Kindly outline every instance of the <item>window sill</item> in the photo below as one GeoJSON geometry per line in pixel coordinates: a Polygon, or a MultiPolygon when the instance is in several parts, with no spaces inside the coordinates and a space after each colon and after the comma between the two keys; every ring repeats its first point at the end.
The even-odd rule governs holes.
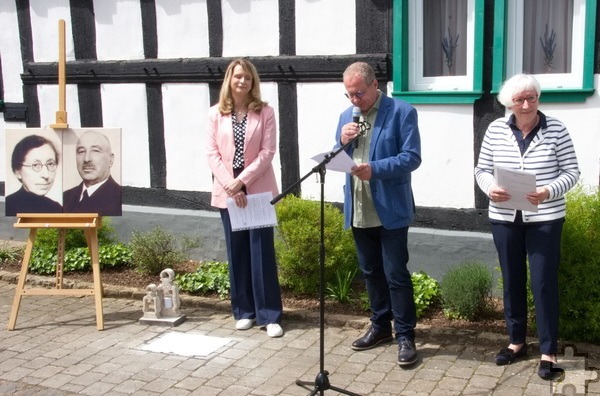
{"type": "Polygon", "coordinates": [[[484,91],[463,91],[461,92],[455,91],[393,91],[391,96],[406,101],[412,104],[472,104],[476,100],[480,98],[484,91]]]}

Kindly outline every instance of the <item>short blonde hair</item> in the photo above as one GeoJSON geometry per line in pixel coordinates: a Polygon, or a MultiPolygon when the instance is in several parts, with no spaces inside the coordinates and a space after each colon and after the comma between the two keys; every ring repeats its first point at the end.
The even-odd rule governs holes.
{"type": "Polygon", "coordinates": [[[508,108],[514,106],[513,97],[516,95],[525,91],[535,90],[539,98],[541,95],[541,90],[539,82],[534,76],[527,74],[518,74],[505,81],[497,96],[498,101],[504,106],[508,108]]]}
{"type": "Polygon", "coordinates": [[[245,72],[250,74],[252,78],[252,86],[249,93],[250,103],[249,101],[248,109],[259,113],[267,103],[261,99],[260,82],[259,76],[256,68],[248,59],[239,58],[234,60],[228,65],[220,91],[219,100],[219,109],[222,114],[230,114],[233,110],[233,98],[231,94],[231,90],[230,85],[234,69],[239,64],[245,72]]]}

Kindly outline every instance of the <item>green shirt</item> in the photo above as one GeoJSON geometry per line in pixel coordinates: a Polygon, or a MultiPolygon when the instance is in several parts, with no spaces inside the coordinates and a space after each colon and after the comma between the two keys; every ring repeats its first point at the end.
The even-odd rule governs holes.
{"type": "MultiPolygon", "coordinates": [[[[369,180],[362,181],[356,177],[352,177],[353,199],[353,226],[359,228],[366,228],[377,227],[382,225],[373,203],[369,180]]],[[[359,146],[353,150],[353,159],[357,164],[366,163],[369,161],[370,144],[372,133],[382,96],[382,92],[379,90],[379,96],[377,100],[367,113],[362,115],[361,119],[367,122],[371,127],[366,130],[364,135],[358,138],[359,146]]]]}

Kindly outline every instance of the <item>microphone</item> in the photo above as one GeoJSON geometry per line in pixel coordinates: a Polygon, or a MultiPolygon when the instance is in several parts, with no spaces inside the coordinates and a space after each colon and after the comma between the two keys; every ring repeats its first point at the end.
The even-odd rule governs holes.
{"type": "MultiPolygon", "coordinates": [[[[354,107],[352,111],[353,122],[355,123],[359,123],[360,121],[361,111],[359,107],[354,107]]],[[[353,148],[358,148],[359,144],[358,138],[356,138],[353,142],[353,148]]]]}

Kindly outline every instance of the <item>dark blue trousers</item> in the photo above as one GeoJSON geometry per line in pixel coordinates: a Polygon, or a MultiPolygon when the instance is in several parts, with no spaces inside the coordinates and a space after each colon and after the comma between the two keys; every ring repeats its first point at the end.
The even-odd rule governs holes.
{"type": "Polygon", "coordinates": [[[278,277],[274,246],[274,232],[272,227],[236,231],[232,231],[228,212],[223,208],[220,212],[225,234],[229,264],[230,291],[233,316],[236,320],[245,319],[256,319],[257,325],[264,325],[281,322],[282,312],[282,304],[280,287],[278,277]]]}
{"type": "Polygon", "coordinates": [[[407,243],[408,227],[390,230],[381,227],[365,228],[353,228],[352,229],[357,250],[359,266],[363,274],[370,301],[370,305],[372,313],[371,320],[373,326],[378,329],[386,331],[391,330],[391,320],[394,320],[395,338],[405,337],[413,341],[415,337],[416,313],[411,275],[407,267],[409,257],[407,243]]]}
{"type": "Polygon", "coordinates": [[[531,287],[534,299],[536,322],[538,334],[540,353],[545,354],[557,354],[559,307],[558,282],[558,272],[560,257],[561,236],[564,218],[554,222],[538,224],[534,223],[492,223],[492,232],[498,255],[503,278],[503,290],[504,312],[507,329],[511,343],[520,344],[526,342],[527,324],[527,258],[529,261],[531,287]]]}

